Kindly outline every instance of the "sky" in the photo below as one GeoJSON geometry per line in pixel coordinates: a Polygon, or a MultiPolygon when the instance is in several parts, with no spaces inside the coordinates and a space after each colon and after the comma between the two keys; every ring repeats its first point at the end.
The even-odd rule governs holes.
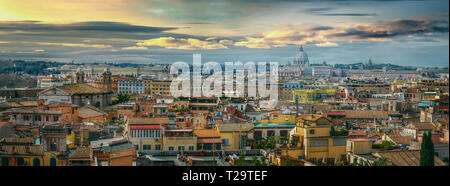
{"type": "Polygon", "coordinates": [[[173,63],[179,61],[192,63],[192,53],[202,53],[202,62],[215,61],[220,63],[233,61],[278,62],[283,64],[292,62],[301,44],[308,54],[310,63],[321,63],[325,61],[330,64],[366,63],[370,57],[374,63],[388,63],[400,65],[432,67],[449,67],[449,0],[369,0],[365,1],[347,0],[197,0],[74,0],[0,0],[0,59],[44,60],[64,62],[153,63],[173,63]]]}

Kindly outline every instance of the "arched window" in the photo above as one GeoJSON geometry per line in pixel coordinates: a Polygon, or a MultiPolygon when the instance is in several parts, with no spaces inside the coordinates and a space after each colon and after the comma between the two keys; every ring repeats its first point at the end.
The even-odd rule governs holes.
{"type": "Polygon", "coordinates": [[[2,161],[1,165],[4,166],[9,166],[9,159],[5,157],[1,159],[3,160],[2,161]]]}
{"type": "Polygon", "coordinates": [[[40,166],[40,159],[36,158],[34,158],[33,161],[33,166],[40,166]]]}
{"type": "Polygon", "coordinates": [[[55,158],[51,158],[50,161],[50,166],[56,166],[56,159],[55,158]]]}
{"type": "Polygon", "coordinates": [[[25,163],[23,158],[19,157],[17,160],[17,166],[24,166],[25,163]]]}

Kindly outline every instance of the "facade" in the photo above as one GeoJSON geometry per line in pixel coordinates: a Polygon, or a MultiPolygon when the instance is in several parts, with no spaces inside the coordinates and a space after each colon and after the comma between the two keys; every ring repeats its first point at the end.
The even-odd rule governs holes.
{"type": "Polygon", "coordinates": [[[169,123],[168,118],[128,118],[125,131],[127,138],[135,147],[137,152],[155,151],[153,150],[159,151],[163,149],[163,139],[162,141],[164,129],[162,126],[169,123]]]}
{"type": "Polygon", "coordinates": [[[131,95],[140,94],[144,94],[145,92],[145,85],[142,81],[138,80],[119,80],[118,83],[118,94],[126,94],[131,95]]]}
{"type": "Polygon", "coordinates": [[[102,108],[112,104],[111,100],[112,92],[90,86],[86,84],[68,84],[61,87],[55,87],[51,88],[41,91],[38,96],[40,100],[44,100],[46,104],[53,102],[62,102],[75,104],[81,107],[85,105],[90,104],[102,108]]]}
{"type": "Polygon", "coordinates": [[[170,90],[171,80],[158,79],[154,79],[150,81],[149,94],[152,96],[169,96],[171,95],[170,90]]]}

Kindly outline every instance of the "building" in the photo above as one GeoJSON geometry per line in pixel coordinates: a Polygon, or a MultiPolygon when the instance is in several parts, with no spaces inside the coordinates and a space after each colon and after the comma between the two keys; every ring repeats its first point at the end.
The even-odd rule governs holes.
{"type": "Polygon", "coordinates": [[[110,139],[93,141],[92,140],[91,145],[93,150],[94,166],[136,166],[136,150],[134,146],[127,140],[122,138],[119,139],[115,138],[110,139]]]}
{"type": "Polygon", "coordinates": [[[38,94],[39,99],[44,100],[47,105],[51,102],[62,102],[75,104],[81,107],[85,105],[90,104],[102,108],[112,104],[111,100],[112,92],[97,88],[91,86],[86,84],[68,84],[63,86],[50,88],[42,91],[38,94]]]}
{"type": "Polygon", "coordinates": [[[186,151],[196,151],[197,149],[197,137],[194,133],[192,128],[169,127],[168,127],[166,127],[163,140],[163,150],[166,151],[177,151],[181,152],[186,151]]]}
{"type": "MultiPolygon", "coordinates": [[[[310,160],[314,162],[318,160],[325,159],[339,159],[346,155],[347,139],[347,134],[337,131],[332,133],[333,124],[329,119],[319,115],[312,115],[299,121],[293,132],[291,136],[291,145],[292,149],[286,149],[285,155],[300,159],[310,160]]],[[[283,153],[284,150],[280,151],[283,153]]]]}
{"type": "Polygon", "coordinates": [[[161,79],[152,79],[150,82],[150,86],[148,90],[148,93],[152,96],[171,96],[170,90],[171,80],[161,79]]]}
{"type": "Polygon", "coordinates": [[[137,152],[156,151],[161,151],[163,148],[163,142],[162,138],[163,138],[164,129],[162,126],[170,123],[167,117],[163,118],[128,118],[126,125],[125,134],[127,138],[135,147],[137,152]]]}
{"type": "Polygon", "coordinates": [[[102,123],[105,121],[106,117],[107,114],[99,109],[91,105],[87,105],[85,106],[80,108],[79,111],[79,120],[81,123],[88,122],[93,122],[102,123]]]}
{"type": "Polygon", "coordinates": [[[145,83],[140,80],[119,80],[118,83],[118,94],[126,94],[131,95],[140,94],[144,94],[145,92],[145,83]]]}
{"type": "Polygon", "coordinates": [[[222,142],[220,137],[220,133],[217,127],[212,127],[214,128],[195,129],[194,132],[197,137],[197,150],[220,150],[222,146],[222,142]]]}
{"type": "Polygon", "coordinates": [[[247,133],[253,128],[253,124],[219,124],[217,126],[220,132],[222,143],[222,149],[227,150],[229,150],[246,149],[247,145],[247,133]]]}

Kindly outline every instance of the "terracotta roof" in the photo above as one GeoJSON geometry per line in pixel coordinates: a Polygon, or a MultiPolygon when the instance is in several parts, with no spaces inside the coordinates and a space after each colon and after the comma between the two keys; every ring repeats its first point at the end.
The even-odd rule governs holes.
{"type": "Polygon", "coordinates": [[[349,134],[347,135],[352,136],[367,136],[367,133],[363,130],[349,130],[349,134]]]}
{"type": "Polygon", "coordinates": [[[220,132],[235,132],[241,130],[243,132],[248,131],[255,126],[252,124],[219,124],[218,127],[220,132]]]}
{"type": "Polygon", "coordinates": [[[103,116],[107,114],[98,109],[93,106],[89,105],[88,105],[79,109],[79,117],[82,118],[90,118],[94,117],[103,116]]]}
{"type": "Polygon", "coordinates": [[[409,136],[392,135],[391,135],[388,135],[389,138],[394,142],[398,144],[403,144],[410,145],[411,143],[411,139],[413,139],[409,136]]]}
{"type": "Polygon", "coordinates": [[[92,149],[89,147],[79,147],[68,157],[71,159],[90,159],[92,155],[92,149]]]}
{"type": "Polygon", "coordinates": [[[377,118],[381,118],[388,119],[388,115],[391,114],[399,114],[399,112],[397,111],[388,111],[370,110],[345,110],[346,114],[346,118],[353,119],[364,119],[371,118],[369,119],[377,118]]]}
{"type": "Polygon", "coordinates": [[[435,128],[435,127],[432,123],[428,122],[415,122],[407,126],[407,128],[411,128],[421,130],[434,130],[435,128]]]}
{"type": "Polygon", "coordinates": [[[200,138],[205,137],[219,137],[220,135],[220,133],[212,129],[195,129],[194,132],[196,135],[196,136],[200,138]]]}
{"type": "Polygon", "coordinates": [[[109,92],[102,89],[96,88],[91,86],[87,84],[68,84],[57,88],[69,94],[88,94],[105,93],[109,93],[109,92]]]}
{"type": "Polygon", "coordinates": [[[168,124],[169,122],[169,121],[168,117],[161,117],[157,118],[129,118],[128,121],[128,125],[139,125],[148,124],[152,125],[157,124],[168,124]]]}
{"type": "MultiPolygon", "coordinates": [[[[416,150],[407,150],[403,151],[378,152],[373,155],[380,157],[385,158],[389,160],[396,166],[420,166],[420,151],[416,150]]],[[[445,166],[445,163],[441,161],[438,157],[434,156],[435,162],[435,166],[445,166]]]]}

